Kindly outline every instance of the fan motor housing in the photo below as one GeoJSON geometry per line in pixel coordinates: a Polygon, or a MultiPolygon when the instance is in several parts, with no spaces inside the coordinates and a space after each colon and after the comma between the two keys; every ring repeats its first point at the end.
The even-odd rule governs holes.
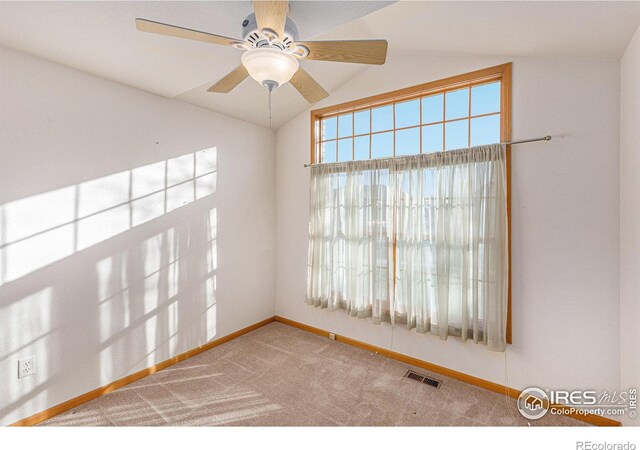
{"type": "Polygon", "coordinates": [[[290,48],[293,43],[298,40],[298,31],[294,22],[289,18],[286,19],[284,34],[279,41],[270,41],[268,36],[265,36],[258,28],[257,22],[255,14],[250,14],[242,23],[242,36],[244,41],[254,48],[269,47],[277,47],[284,50],[290,48]]]}

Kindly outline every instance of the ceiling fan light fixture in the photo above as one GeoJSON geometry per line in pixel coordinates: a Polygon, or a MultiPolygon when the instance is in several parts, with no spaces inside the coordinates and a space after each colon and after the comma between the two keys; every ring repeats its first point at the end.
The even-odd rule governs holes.
{"type": "Polygon", "coordinates": [[[242,63],[248,71],[249,75],[259,83],[264,86],[275,83],[277,87],[289,82],[300,66],[297,59],[290,54],[280,50],[271,48],[258,48],[246,51],[241,58],[242,63]]]}
{"type": "Polygon", "coordinates": [[[270,100],[272,90],[288,82],[311,104],[323,99],[330,95],[298,64],[298,59],[380,65],[386,62],[388,42],[382,39],[321,41],[299,41],[297,27],[292,19],[288,18],[289,0],[252,0],[253,12],[242,21],[242,40],[141,18],[135,18],[136,27],[139,31],[232,47],[246,51],[242,56],[242,64],[223,77],[207,89],[209,93],[228,93],[250,76],[268,90],[270,100]]]}

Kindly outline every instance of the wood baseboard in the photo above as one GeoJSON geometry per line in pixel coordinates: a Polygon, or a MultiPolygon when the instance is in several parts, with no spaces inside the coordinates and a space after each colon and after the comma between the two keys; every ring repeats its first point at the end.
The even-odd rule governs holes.
{"type": "MultiPolygon", "coordinates": [[[[386,349],[378,347],[340,335],[336,335],[336,340],[340,342],[367,350],[390,358],[462,381],[472,385],[476,386],[514,398],[518,398],[521,392],[520,390],[508,387],[444,367],[386,349]]],[[[593,414],[584,414],[572,413],[567,415],[578,420],[595,425],[602,426],[621,426],[621,422],[601,416],[593,414]]],[[[328,331],[317,328],[279,316],[275,316],[275,321],[326,337],[330,337],[328,331]]],[[[562,405],[553,405],[559,407],[562,405]]]]}
{"type": "Polygon", "coordinates": [[[74,398],[14,423],[10,426],[29,426],[34,425],[94,399],[107,394],[126,385],[201,353],[275,321],[275,317],[271,317],[218,339],[183,353],[120,379],[74,398]]]}

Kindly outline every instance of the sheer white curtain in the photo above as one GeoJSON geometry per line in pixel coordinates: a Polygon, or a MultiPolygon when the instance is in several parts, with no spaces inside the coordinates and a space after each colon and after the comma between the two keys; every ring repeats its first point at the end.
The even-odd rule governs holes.
{"type": "Polygon", "coordinates": [[[390,169],[380,161],[361,161],[313,166],[311,171],[309,241],[307,303],[331,309],[345,308],[351,316],[370,317],[378,324],[383,318],[389,318],[389,305],[393,291],[392,222],[390,169]]]}
{"type": "Polygon", "coordinates": [[[311,175],[308,284],[307,302],[332,309],[343,308],[358,317],[372,316],[374,321],[388,320],[395,324],[401,323],[421,333],[431,332],[445,339],[450,335],[485,343],[492,350],[503,351],[506,346],[508,267],[505,148],[499,144],[437,153],[384,160],[355,162],[314,166],[311,175]]]}
{"type": "Polygon", "coordinates": [[[403,322],[420,332],[430,332],[445,339],[450,335],[485,343],[490,349],[501,351],[505,349],[506,333],[508,270],[508,233],[506,209],[506,183],[505,148],[499,144],[422,156],[408,157],[398,163],[395,176],[396,287],[395,303],[391,311],[394,321],[403,322]]]}

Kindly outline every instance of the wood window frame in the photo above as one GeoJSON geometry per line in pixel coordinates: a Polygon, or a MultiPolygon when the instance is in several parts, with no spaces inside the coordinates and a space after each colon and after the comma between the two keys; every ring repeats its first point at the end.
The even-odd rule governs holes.
{"type": "MultiPolygon", "coordinates": [[[[388,105],[423,97],[494,81],[500,81],[500,142],[507,142],[511,141],[512,128],[511,124],[512,70],[512,62],[483,69],[376,95],[314,110],[310,114],[310,163],[315,164],[319,146],[316,138],[320,131],[320,123],[322,118],[377,107],[388,105]]],[[[511,247],[511,146],[507,144],[506,151],[507,208],[509,274],[508,272],[508,292],[506,338],[508,344],[512,344],[512,292],[511,247]]],[[[394,259],[395,257],[395,243],[394,245],[394,259]]]]}

